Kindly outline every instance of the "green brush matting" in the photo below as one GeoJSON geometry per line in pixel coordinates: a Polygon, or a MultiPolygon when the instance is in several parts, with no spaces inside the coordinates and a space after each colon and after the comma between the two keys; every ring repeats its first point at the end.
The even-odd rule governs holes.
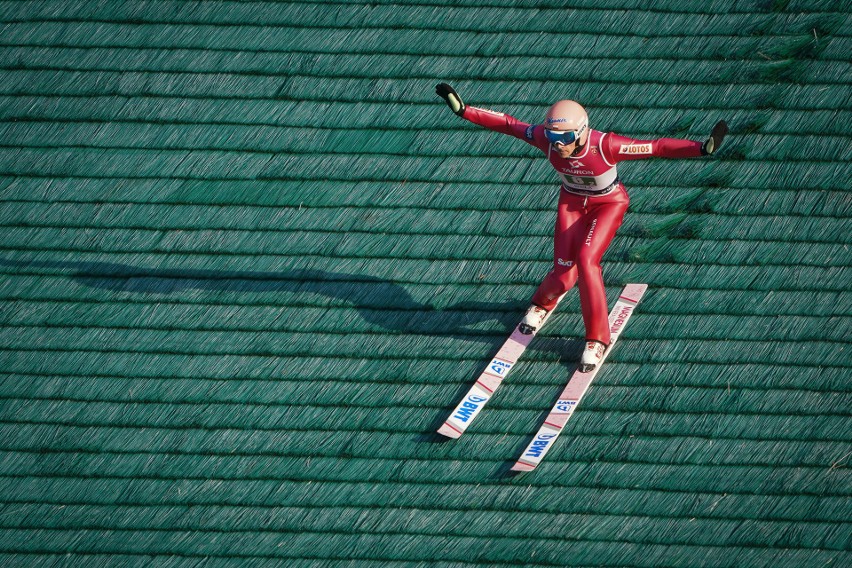
{"type": "Polygon", "coordinates": [[[53,1],[0,1],[0,562],[3,566],[402,567],[529,566],[836,567],[852,565],[852,360],[848,351],[852,316],[852,94],[852,10],[836,0],[587,1],[548,4],[519,1],[313,2],[53,1]],[[629,281],[651,286],[627,331],[553,450],[535,472],[514,478],[506,474],[574,369],[584,331],[574,290],[474,425],[457,441],[440,443],[434,432],[519,319],[550,262],[558,179],[536,149],[455,118],[433,91],[440,81],[450,82],[467,102],[537,122],[556,99],[573,98],[586,104],[594,127],[640,138],[663,136],[702,139],[718,119],[727,118],[732,132],[715,159],[631,162],[619,166],[633,203],[604,261],[609,300],[629,281]]]}

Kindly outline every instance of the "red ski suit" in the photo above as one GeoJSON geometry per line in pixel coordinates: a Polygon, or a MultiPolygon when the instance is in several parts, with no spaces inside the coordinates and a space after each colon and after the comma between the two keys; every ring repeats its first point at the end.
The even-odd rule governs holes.
{"type": "Polygon", "coordinates": [[[463,118],[491,130],[514,136],[540,149],[547,157],[562,180],[554,237],[554,266],[532,297],[532,303],[549,310],[553,309],[559,297],[578,283],[587,340],[596,340],[608,345],[610,341],[606,298],[600,261],[621,223],[630,202],[624,186],[617,176],[616,164],[621,161],[654,157],[677,158],[697,157],[701,155],[701,142],[668,138],[652,140],[637,140],[610,133],[591,130],[585,145],[568,159],[563,159],[552,148],[544,133],[544,126],[524,123],[508,115],[466,105],[463,118]]]}

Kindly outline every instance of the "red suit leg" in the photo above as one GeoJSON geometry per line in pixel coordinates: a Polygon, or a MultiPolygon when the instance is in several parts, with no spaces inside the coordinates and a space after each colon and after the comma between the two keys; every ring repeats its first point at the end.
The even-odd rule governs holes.
{"type": "Polygon", "coordinates": [[[584,323],[586,328],[586,339],[600,341],[608,345],[610,340],[607,316],[608,310],[600,263],[603,255],[620,225],[629,204],[629,199],[625,189],[621,186],[608,195],[594,198],[587,198],[562,191],[559,199],[554,242],[554,268],[545,278],[532,298],[532,302],[548,310],[552,309],[561,295],[578,282],[584,323]]]}

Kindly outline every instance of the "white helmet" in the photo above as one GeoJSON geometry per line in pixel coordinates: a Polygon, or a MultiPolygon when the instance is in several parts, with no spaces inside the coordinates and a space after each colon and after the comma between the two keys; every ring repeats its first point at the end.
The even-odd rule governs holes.
{"type": "Polygon", "coordinates": [[[568,145],[576,141],[585,142],[588,131],[588,117],[584,108],[576,102],[571,100],[561,100],[552,105],[546,114],[544,124],[546,134],[551,143],[555,144],[559,143],[568,145]]]}

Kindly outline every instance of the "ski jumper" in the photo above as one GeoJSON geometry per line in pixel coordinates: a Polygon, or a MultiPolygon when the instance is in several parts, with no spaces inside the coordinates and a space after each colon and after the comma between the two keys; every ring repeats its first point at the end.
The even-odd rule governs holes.
{"type": "Polygon", "coordinates": [[[524,123],[509,115],[466,105],[462,117],[477,125],[521,139],[542,151],[561,178],[562,183],[558,205],[554,237],[554,265],[532,297],[532,303],[548,310],[553,309],[561,295],[578,284],[587,340],[597,340],[609,346],[610,340],[606,298],[600,261],[621,223],[630,202],[625,187],[618,177],[616,165],[621,161],[655,157],[676,158],[697,157],[701,155],[701,142],[668,138],[637,140],[615,134],[591,130],[585,145],[577,150],[570,158],[564,159],[554,150],[544,134],[545,126],[524,123]]]}

